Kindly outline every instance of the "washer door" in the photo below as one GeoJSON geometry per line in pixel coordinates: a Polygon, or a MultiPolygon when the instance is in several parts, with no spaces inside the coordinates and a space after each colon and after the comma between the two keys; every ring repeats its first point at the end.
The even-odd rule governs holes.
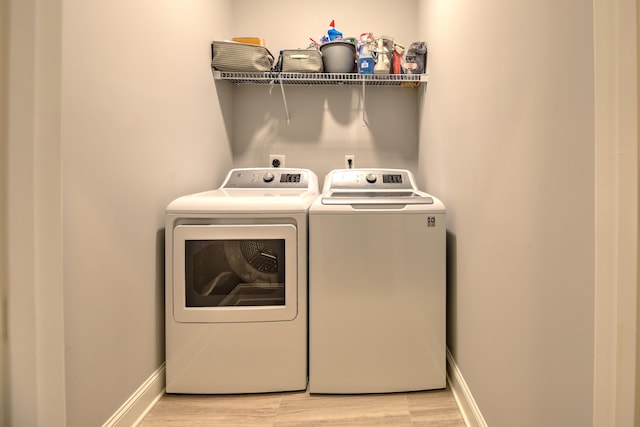
{"type": "Polygon", "coordinates": [[[173,313],[176,321],[206,323],[221,322],[286,321],[297,317],[297,266],[296,227],[290,224],[265,225],[177,225],[173,231],[173,313]]]}

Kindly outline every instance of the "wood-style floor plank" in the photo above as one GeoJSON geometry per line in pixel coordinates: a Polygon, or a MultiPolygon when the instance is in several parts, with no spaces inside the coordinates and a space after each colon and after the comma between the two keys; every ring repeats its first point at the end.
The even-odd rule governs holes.
{"type": "Polygon", "coordinates": [[[311,395],[307,392],[284,396],[276,417],[275,427],[340,425],[341,426],[380,426],[391,425],[412,427],[405,394],[372,395],[311,395]]]}
{"type": "Polygon", "coordinates": [[[241,426],[254,427],[272,426],[275,421],[275,417],[282,398],[282,393],[272,394],[244,395],[218,395],[214,396],[208,395],[175,395],[165,394],[152,409],[138,426],[144,427],[159,426],[173,427],[181,426],[241,426]]]}
{"type": "Polygon", "coordinates": [[[421,392],[362,395],[312,395],[307,392],[278,393],[249,395],[164,395],[141,422],[139,427],[174,427],[209,426],[244,427],[343,426],[454,427],[465,427],[464,421],[449,389],[421,392]]]}
{"type": "Polygon", "coordinates": [[[451,391],[447,390],[441,390],[424,392],[408,393],[407,398],[409,410],[414,427],[421,427],[434,426],[443,427],[447,426],[464,427],[464,421],[451,391]]]}

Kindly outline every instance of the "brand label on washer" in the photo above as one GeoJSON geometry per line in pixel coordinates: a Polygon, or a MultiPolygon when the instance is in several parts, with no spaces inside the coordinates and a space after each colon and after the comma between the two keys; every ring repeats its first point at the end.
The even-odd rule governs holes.
{"type": "Polygon", "coordinates": [[[428,216],[427,219],[427,227],[436,227],[436,217],[434,216],[428,216]]]}

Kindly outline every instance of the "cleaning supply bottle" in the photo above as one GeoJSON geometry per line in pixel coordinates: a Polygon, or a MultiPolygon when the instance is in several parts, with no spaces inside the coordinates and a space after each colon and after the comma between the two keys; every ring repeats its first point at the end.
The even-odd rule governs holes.
{"type": "Polygon", "coordinates": [[[401,63],[403,58],[405,49],[404,46],[398,44],[394,44],[393,57],[392,65],[393,69],[393,74],[402,74],[403,71],[401,63]]]}
{"type": "Polygon", "coordinates": [[[341,40],[343,37],[343,33],[335,29],[335,23],[333,19],[330,24],[330,27],[328,31],[329,39],[330,41],[337,40],[341,40]]]}
{"type": "Polygon", "coordinates": [[[384,40],[381,38],[377,38],[377,47],[375,48],[376,56],[376,64],[374,68],[374,74],[388,74],[390,71],[390,66],[391,66],[389,57],[390,53],[388,49],[384,45],[384,40]]]}
{"type": "Polygon", "coordinates": [[[363,44],[359,46],[358,61],[358,70],[360,74],[373,74],[374,70],[375,62],[370,52],[367,44],[363,44]]]}

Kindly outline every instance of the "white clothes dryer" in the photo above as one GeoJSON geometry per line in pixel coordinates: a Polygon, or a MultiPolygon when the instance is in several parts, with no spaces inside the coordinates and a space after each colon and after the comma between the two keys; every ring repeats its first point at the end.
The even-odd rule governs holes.
{"type": "Polygon", "coordinates": [[[219,189],[180,197],[168,204],[166,215],[166,392],[171,393],[256,393],[306,389],[307,384],[307,361],[308,209],[319,193],[316,174],[306,169],[232,169],[219,189]]]}
{"type": "Polygon", "coordinates": [[[442,202],[433,196],[418,190],[411,173],[406,170],[378,169],[347,169],[331,171],[326,177],[322,195],[316,199],[309,211],[310,240],[309,317],[309,392],[314,393],[381,393],[437,389],[446,387],[445,289],[446,209],[442,202]]]}

